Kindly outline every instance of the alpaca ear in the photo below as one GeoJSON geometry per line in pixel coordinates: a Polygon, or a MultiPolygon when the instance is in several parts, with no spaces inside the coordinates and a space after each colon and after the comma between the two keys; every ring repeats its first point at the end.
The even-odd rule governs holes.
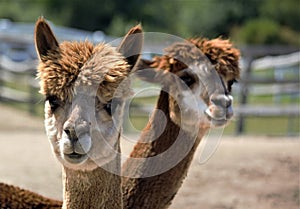
{"type": "Polygon", "coordinates": [[[37,21],[35,27],[34,38],[36,50],[40,60],[43,60],[43,57],[47,56],[47,55],[50,50],[54,50],[58,48],[59,46],[58,42],[55,37],[50,27],[43,17],[40,17],[37,21]]]}
{"type": "Polygon", "coordinates": [[[128,63],[131,67],[130,68],[131,71],[135,70],[134,66],[135,67],[139,60],[142,49],[144,38],[142,28],[140,24],[130,29],[123,39],[121,43],[118,47],[117,49],[126,59],[128,63]]]}

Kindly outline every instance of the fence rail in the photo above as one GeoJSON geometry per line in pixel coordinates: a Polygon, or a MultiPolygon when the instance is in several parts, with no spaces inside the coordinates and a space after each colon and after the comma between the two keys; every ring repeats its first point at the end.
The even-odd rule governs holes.
{"type": "Polygon", "coordinates": [[[261,117],[267,117],[286,116],[299,116],[300,114],[300,112],[299,105],[287,105],[283,106],[267,105],[269,106],[263,105],[241,105],[237,108],[235,108],[235,114],[241,116],[261,117]]]}
{"type": "MultiPolygon", "coordinates": [[[[242,75],[239,86],[239,91],[233,96],[238,97],[238,104],[235,110],[237,119],[236,134],[243,134],[245,129],[245,122],[248,117],[275,117],[279,116],[290,117],[299,117],[300,113],[299,108],[299,103],[293,102],[295,97],[299,99],[300,94],[299,75],[300,52],[298,47],[276,47],[252,46],[250,47],[242,47],[242,53],[245,63],[242,69],[242,75]],[[261,104],[250,104],[248,99],[254,96],[265,96],[270,95],[274,96],[275,100],[279,98],[279,102],[274,101],[271,105],[261,104]],[[271,77],[258,75],[255,74],[265,72],[268,69],[273,69],[274,73],[271,77]],[[288,96],[290,100],[284,104],[280,104],[280,97],[288,96]],[[289,72],[287,77],[285,72],[289,72]]],[[[37,61],[32,41],[29,40],[27,35],[23,40],[21,36],[4,36],[0,34],[0,101],[11,101],[26,104],[29,111],[33,114],[37,114],[37,103],[41,100],[41,96],[38,96],[38,82],[35,78],[37,61]],[[21,58],[27,58],[20,61],[19,54],[21,58]]],[[[154,107],[149,109],[149,105],[137,104],[136,108],[141,111],[132,111],[140,114],[144,112],[146,116],[154,107]]],[[[155,91],[147,95],[139,95],[139,97],[155,97],[155,91]]],[[[136,92],[140,92],[137,87],[136,92]]]]}
{"type": "MultiPolygon", "coordinates": [[[[236,134],[243,134],[245,130],[245,122],[248,117],[271,117],[282,116],[291,118],[300,117],[300,110],[299,103],[294,104],[295,97],[299,101],[300,92],[299,77],[300,53],[299,49],[289,47],[285,48],[273,47],[260,47],[256,51],[254,47],[249,48],[249,52],[245,48],[243,52],[247,55],[247,61],[242,73],[239,97],[239,104],[235,111],[237,118],[236,134]],[[270,105],[266,104],[249,104],[249,96],[271,96],[275,98],[273,104],[270,105]],[[270,76],[265,75],[258,77],[257,74],[271,69],[274,73],[270,76]],[[289,97],[288,104],[282,104],[280,101],[280,97],[285,97],[289,97]],[[270,56],[271,54],[275,56],[270,56]]],[[[286,130],[292,130],[289,126],[286,130]]]]}

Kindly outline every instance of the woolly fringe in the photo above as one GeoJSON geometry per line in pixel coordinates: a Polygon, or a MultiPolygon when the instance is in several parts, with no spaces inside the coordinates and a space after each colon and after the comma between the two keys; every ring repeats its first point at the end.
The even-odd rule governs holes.
{"type": "Polygon", "coordinates": [[[193,57],[193,46],[195,46],[202,51],[202,52],[210,61],[214,66],[218,73],[228,78],[235,79],[239,79],[240,75],[239,61],[240,55],[240,51],[236,48],[234,48],[232,43],[228,40],[224,40],[220,38],[209,40],[205,38],[194,38],[186,40],[190,43],[194,44],[192,45],[181,43],[177,43],[172,45],[165,50],[167,53],[166,55],[154,57],[151,63],[151,67],[166,70],[175,73],[187,67],[187,65],[174,58],[180,53],[180,56],[185,57],[193,57]]]}

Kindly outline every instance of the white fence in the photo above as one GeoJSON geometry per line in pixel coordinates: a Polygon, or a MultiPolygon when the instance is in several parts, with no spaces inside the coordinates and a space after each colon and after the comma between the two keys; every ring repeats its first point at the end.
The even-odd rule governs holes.
{"type": "MultiPolygon", "coordinates": [[[[299,100],[300,94],[299,76],[300,56],[300,51],[278,56],[267,56],[257,59],[253,59],[248,62],[248,66],[244,68],[238,95],[239,95],[239,104],[236,108],[235,112],[238,119],[236,130],[236,134],[242,134],[244,131],[245,121],[247,117],[274,117],[283,116],[291,118],[299,118],[300,112],[299,100]],[[268,97],[272,96],[273,100],[272,104],[264,104],[266,103],[258,104],[250,104],[248,98],[252,96],[268,97]]],[[[292,129],[288,127],[287,130],[292,129]]],[[[290,122],[289,125],[293,125],[290,122]]]]}

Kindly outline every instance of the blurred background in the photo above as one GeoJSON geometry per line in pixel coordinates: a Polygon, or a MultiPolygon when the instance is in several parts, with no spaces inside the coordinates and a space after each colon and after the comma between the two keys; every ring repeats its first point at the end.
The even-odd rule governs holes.
{"type": "MultiPolygon", "coordinates": [[[[60,164],[53,157],[43,126],[43,97],[38,93],[39,87],[36,77],[37,59],[33,42],[34,23],[41,14],[48,20],[59,40],[89,40],[95,43],[104,41],[109,42],[125,34],[128,29],[138,23],[142,23],[145,32],[161,32],[185,38],[200,36],[210,38],[222,37],[229,38],[241,51],[241,78],[233,88],[235,118],[224,130],[222,140],[210,136],[209,140],[218,145],[218,149],[205,164],[199,162],[199,156],[195,156],[187,177],[171,208],[203,209],[284,209],[300,209],[300,189],[299,168],[300,164],[299,115],[300,90],[299,79],[300,51],[300,0],[141,0],[0,0],[0,153],[0,181],[20,186],[53,198],[62,199],[60,164]]],[[[147,122],[156,102],[159,87],[137,80],[133,82],[134,91],[139,94],[129,103],[129,118],[125,120],[124,131],[132,146],[147,122]],[[140,91],[144,88],[151,89],[145,93],[140,91]]],[[[122,153],[129,154],[131,147],[122,147],[122,153]]],[[[154,42],[160,48],[168,43],[154,42]]],[[[145,48],[154,46],[146,43],[145,48]]],[[[200,148],[207,145],[201,143],[200,148]]],[[[151,58],[148,53],[146,58],[151,58]]]]}
{"type": "MultiPolygon", "coordinates": [[[[50,21],[59,40],[83,40],[88,39],[96,43],[103,41],[109,42],[116,37],[124,35],[131,26],[141,22],[146,32],[164,32],[184,38],[199,36],[210,38],[222,37],[231,39],[242,52],[242,77],[238,84],[234,86],[235,109],[236,115],[235,120],[225,130],[225,134],[284,135],[293,136],[299,136],[299,67],[300,23],[299,0],[265,0],[261,1],[255,0],[244,1],[232,0],[204,0],[200,1],[168,0],[129,0],[125,2],[121,0],[89,0],[84,2],[77,0],[0,0],[0,103],[27,110],[34,115],[42,115],[42,98],[38,93],[38,84],[35,79],[36,56],[33,41],[33,33],[34,23],[41,14],[50,21]]],[[[136,108],[130,115],[130,123],[125,124],[125,131],[141,130],[147,122],[149,113],[156,101],[157,92],[142,96],[131,103],[132,108],[136,108]]],[[[137,81],[134,87],[139,88],[142,83],[137,81]]]]}

